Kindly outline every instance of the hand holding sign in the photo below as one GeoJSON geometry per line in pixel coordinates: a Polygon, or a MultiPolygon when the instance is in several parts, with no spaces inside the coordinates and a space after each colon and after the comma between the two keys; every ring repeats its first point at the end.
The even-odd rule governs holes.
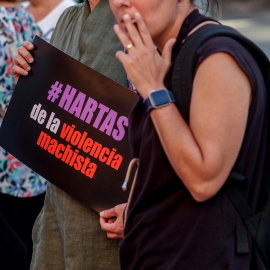
{"type": "Polygon", "coordinates": [[[0,139],[1,145],[28,166],[51,182],[71,195],[85,205],[99,211],[110,208],[127,201],[128,192],[122,192],[121,187],[130,159],[130,152],[127,137],[128,115],[136,99],[137,95],[126,88],[70,57],[36,36],[34,42],[35,48],[32,53],[35,59],[28,77],[21,77],[15,90],[0,131],[0,139]]]}

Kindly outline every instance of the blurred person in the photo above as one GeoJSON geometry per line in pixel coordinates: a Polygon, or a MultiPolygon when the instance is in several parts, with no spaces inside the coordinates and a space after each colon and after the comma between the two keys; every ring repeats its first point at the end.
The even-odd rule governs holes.
{"type": "MultiPolygon", "coordinates": [[[[101,229],[99,223],[99,214],[81,204],[66,193],[49,182],[44,205],[35,223],[33,231],[34,251],[31,265],[31,269],[43,270],[52,269],[54,270],[61,269],[71,270],[76,269],[84,270],[95,269],[105,270],[106,269],[115,270],[120,268],[118,252],[119,240],[107,239],[106,234],[101,229]]],[[[121,64],[115,57],[115,52],[123,48],[113,30],[113,26],[116,22],[110,8],[108,0],[86,0],[84,3],[68,8],[59,19],[51,40],[52,45],[68,54],[74,58],[121,84],[127,87],[127,81],[126,74],[121,64]]],[[[13,75],[16,80],[22,75],[27,75],[33,60],[31,54],[31,50],[35,47],[30,42],[24,42],[20,48],[19,53],[15,58],[15,64],[13,68],[13,75]]],[[[120,205],[115,208],[115,217],[119,216],[115,223],[120,225],[124,205],[120,205]]]]}
{"type": "MultiPolygon", "coordinates": [[[[252,239],[248,236],[250,252],[238,253],[236,231],[238,222],[237,211],[223,188],[231,172],[236,172],[246,177],[247,193],[250,205],[254,211],[259,205],[260,181],[264,166],[264,155],[267,143],[268,100],[264,80],[257,62],[247,49],[231,37],[220,36],[211,38],[198,49],[196,57],[193,86],[189,93],[191,97],[190,102],[183,98],[176,107],[172,92],[173,72],[180,63],[178,56],[186,37],[202,26],[216,22],[198,13],[193,0],[109,0],[118,23],[113,29],[128,52],[118,51],[115,55],[121,62],[140,96],[129,116],[129,137],[132,154],[139,164],[136,178],[133,183],[128,204],[125,211],[124,237],[120,244],[120,256],[121,268],[126,270],[155,269],[169,270],[182,269],[266,270],[252,239]],[[155,99],[157,107],[151,104],[150,100],[155,99]]],[[[102,229],[109,232],[114,223],[103,221],[109,218],[111,210],[100,213],[102,229]]],[[[183,89],[173,89],[175,93],[183,89]]]]}
{"type": "MultiPolygon", "coordinates": [[[[14,157],[9,153],[0,147],[0,258],[0,269],[29,269],[32,252],[32,246],[31,233],[34,222],[43,205],[46,187],[46,180],[37,174],[14,157]]],[[[15,84],[11,71],[13,65],[13,61],[19,47],[23,41],[33,39],[35,35],[41,35],[38,27],[35,23],[33,17],[20,5],[19,1],[0,1],[0,126],[14,90],[15,84]]]]}
{"type": "Polygon", "coordinates": [[[28,1],[24,0],[22,1],[22,5],[33,15],[42,33],[43,38],[47,41],[49,42],[57,22],[60,16],[65,9],[77,3],[73,0],[30,0],[28,1]]]}
{"type": "MultiPolygon", "coordinates": [[[[30,169],[2,148],[0,148],[0,210],[1,228],[0,251],[3,256],[2,264],[11,267],[18,265],[19,269],[29,269],[32,255],[32,239],[31,235],[34,222],[43,205],[46,188],[46,180],[30,169]]],[[[20,5],[19,1],[0,1],[1,10],[0,13],[0,85],[0,126],[15,87],[15,82],[11,73],[11,69],[13,65],[13,59],[18,52],[18,48],[24,40],[32,41],[36,34],[46,39],[49,39],[57,21],[64,9],[76,3],[69,0],[65,1],[32,1],[34,8],[28,7],[40,20],[37,26],[35,18],[20,5]],[[45,38],[41,33],[46,33],[45,38]]]]}

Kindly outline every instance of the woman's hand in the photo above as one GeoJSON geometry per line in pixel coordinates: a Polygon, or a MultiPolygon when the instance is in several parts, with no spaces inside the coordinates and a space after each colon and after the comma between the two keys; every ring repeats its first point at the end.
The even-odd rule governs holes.
{"type": "Polygon", "coordinates": [[[34,60],[30,52],[29,51],[33,50],[34,46],[33,44],[27,41],[23,41],[25,42],[22,42],[22,46],[19,47],[18,52],[14,59],[14,65],[12,68],[12,73],[15,81],[17,82],[20,76],[21,75],[25,76],[28,75],[28,72],[31,68],[29,64],[33,63],[34,60]]]}
{"type": "Polygon", "coordinates": [[[108,238],[119,238],[119,239],[123,238],[124,223],[123,222],[123,214],[126,207],[126,203],[115,206],[114,208],[102,211],[100,214],[100,223],[102,230],[106,232],[108,238]]]}
{"type": "Polygon", "coordinates": [[[119,39],[128,52],[126,55],[123,51],[116,52],[116,57],[121,61],[130,79],[135,86],[140,95],[144,98],[153,90],[164,88],[164,84],[163,82],[171,64],[171,56],[172,48],[176,40],[172,39],[168,40],[164,47],[161,55],[160,55],[142,18],[139,13],[135,13],[135,17],[137,25],[133,24],[129,15],[124,15],[123,19],[127,29],[128,35],[117,25],[113,27],[119,39]]]}

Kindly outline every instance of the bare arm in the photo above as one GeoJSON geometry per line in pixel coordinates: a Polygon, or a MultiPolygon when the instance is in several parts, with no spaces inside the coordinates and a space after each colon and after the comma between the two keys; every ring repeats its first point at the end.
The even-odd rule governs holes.
{"type": "Polygon", "coordinates": [[[152,111],[151,116],[156,129],[164,149],[174,169],[196,201],[204,201],[212,197],[218,192],[225,182],[235,162],[239,152],[245,132],[251,93],[251,86],[249,80],[231,56],[224,53],[218,53],[211,56],[204,61],[199,68],[195,77],[190,110],[190,126],[187,125],[178,111],[175,105],[172,105],[152,111]]]}
{"type": "MultiPolygon", "coordinates": [[[[228,175],[234,164],[239,152],[245,131],[251,94],[251,86],[248,78],[231,56],[224,53],[216,53],[206,59],[200,66],[195,76],[190,111],[190,125],[188,126],[182,117],[175,104],[170,105],[151,111],[150,115],[167,156],[173,168],[196,201],[204,201],[215,195],[226,181],[228,175]]],[[[172,39],[165,44],[161,57],[154,49],[154,45],[143,21],[140,16],[136,16],[138,31],[132,24],[127,15],[124,19],[129,33],[129,38],[119,27],[115,27],[115,31],[124,46],[131,43],[135,44],[126,56],[123,52],[117,52],[116,56],[122,63],[126,71],[140,94],[144,98],[154,89],[164,88],[163,80],[170,64],[170,53],[172,45],[172,39]]]]}

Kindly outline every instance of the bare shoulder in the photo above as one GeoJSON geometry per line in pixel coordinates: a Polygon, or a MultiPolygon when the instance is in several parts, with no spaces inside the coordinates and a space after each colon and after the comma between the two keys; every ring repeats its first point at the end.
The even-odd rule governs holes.
{"type": "Polygon", "coordinates": [[[237,62],[230,54],[223,52],[219,52],[211,55],[204,60],[199,67],[196,73],[194,81],[194,91],[204,91],[210,94],[222,95],[231,96],[243,98],[243,95],[250,99],[252,88],[250,80],[246,73],[243,71],[237,62]]]}

